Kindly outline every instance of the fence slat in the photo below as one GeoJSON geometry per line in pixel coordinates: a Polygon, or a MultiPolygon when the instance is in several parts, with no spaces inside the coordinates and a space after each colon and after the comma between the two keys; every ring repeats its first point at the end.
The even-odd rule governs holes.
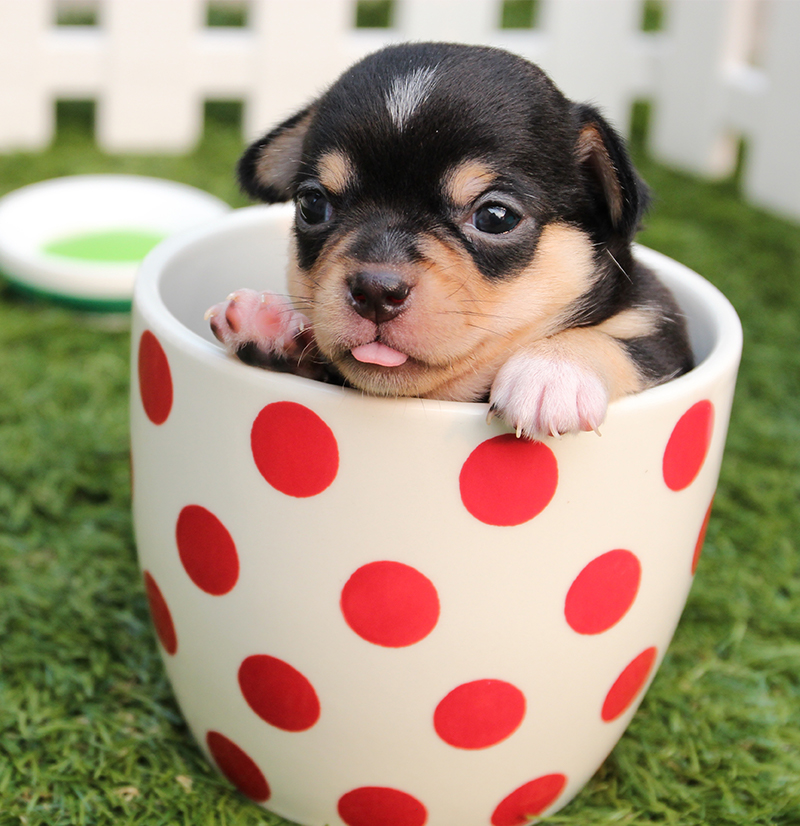
{"type": "Polygon", "coordinates": [[[50,3],[46,0],[0,0],[0,150],[5,151],[20,149],[41,149],[47,145],[52,136],[54,116],[42,60],[42,46],[43,34],[50,26],[50,3]]]}
{"type": "Polygon", "coordinates": [[[770,5],[765,42],[765,62],[764,69],[768,82],[759,109],[758,132],[750,132],[744,175],[744,189],[747,196],[760,205],[783,213],[800,221],[800,162],[798,158],[798,136],[800,132],[800,26],[800,4],[795,0],[780,0],[770,5]]]}
{"type": "Polygon", "coordinates": [[[640,0],[551,0],[542,6],[542,26],[548,43],[541,61],[542,65],[568,97],[574,100],[598,104],[608,118],[623,132],[628,131],[631,108],[634,99],[644,93],[650,72],[644,43],[645,37],[640,30],[642,7],[640,0]]]}
{"type": "Polygon", "coordinates": [[[202,4],[196,0],[105,0],[103,22],[108,38],[108,54],[98,108],[98,140],[107,151],[147,151],[182,152],[191,148],[200,136],[201,116],[198,94],[193,81],[196,70],[195,38],[201,23],[202,4]]]}
{"type": "Polygon", "coordinates": [[[722,63],[729,50],[734,31],[736,2],[721,3],[714,0],[673,0],[668,7],[668,38],[655,86],[651,147],[657,157],[663,161],[701,175],[722,176],[733,170],[736,147],[726,123],[725,88],[722,63]]]}
{"type": "Polygon", "coordinates": [[[495,0],[439,0],[433,3],[428,0],[404,0],[399,4],[397,18],[397,28],[403,39],[416,40],[455,41],[473,43],[481,43],[491,39],[493,32],[499,27],[500,15],[500,4],[495,0]]]}
{"type": "Polygon", "coordinates": [[[55,26],[55,0],[0,0],[0,151],[42,149],[52,139],[56,99],[83,98],[97,100],[97,140],[108,151],[185,152],[201,137],[203,100],[232,99],[244,101],[244,140],[262,133],[317,95],[347,66],[366,53],[393,41],[435,39],[499,45],[541,64],[570,98],[594,103],[626,134],[633,100],[652,99],[651,150],[661,161],[708,177],[731,173],[740,137],[747,141],[743,189],[754,202],[800,219],[800,156],[794,146],[800,125],[797,79],[800,75],[800,0],[665,0],[667,30],[657,34],[641,32],[643,0],[540,0],[536,30],[500,30],[501,0],[398,0],[393,29],[355,30],[355,0],[250,0],[247,28],[206,27],[207,0],[97,0],[101,25],[91,27],[55,26]],[[753,66],[752,55],[757,46],[761,60],[753,66]]]}
{"type": "Polygon", "coordinates": [[[263,132],[307,103],[327,86],[350,62],[348,39],[355,20],[355,8],[351,0],[260,0],[252,2],[254,39],[253,77],[247,99],[244,127],[248,140],[263,132]]]}

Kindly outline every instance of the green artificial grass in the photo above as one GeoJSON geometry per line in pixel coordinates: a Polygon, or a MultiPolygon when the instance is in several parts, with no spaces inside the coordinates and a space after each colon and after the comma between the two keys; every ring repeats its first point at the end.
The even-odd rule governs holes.
{"type": "MultiPolygon", "coordinates": [[[[131,531],[128,420],[128,331],[71,310],[28,301],[0,284],[0,826],[104,826],[108,825],[277,826],[282,822],[241,797],[205,763],[182,721],[161,664],[136,563],[131,531]]],[[[626,735],[582,793],[547,823],[575,826],[657,823],[690,826],[800,823],[800,409],[800,227],[756,210],[739,200],[735,182],[704,183],[657,166],[639,154],[640,168],[658,196],[641,240],[698,270],[724,291],[739,310],[745,329],[745,350],[721,480],[697,577],[682,620],[662,668],[626,735]]],[[[89,107],[64,107],[59,138],[51,149],[39,154],[0,155],[0,194],[39,179],[84,172],[133,172],[180,179],[242,206],[231,171],[241,147],[233,106],[212,107],[207,137],[188,157],[109,157],[96,150],[87,136],[89,107]]]]}

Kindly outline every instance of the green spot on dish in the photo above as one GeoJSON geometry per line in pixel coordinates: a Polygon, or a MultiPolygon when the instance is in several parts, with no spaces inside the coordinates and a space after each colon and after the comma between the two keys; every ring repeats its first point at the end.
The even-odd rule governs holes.
{"type": "Polygon", "coordinates": [[[140,230],[111,229],[70,236],[52,241],[44,246],[44,252],[50,255],[74,260],[110,263],[133,263],[141,261],[149,251],[166,236],[160,233],[140,230]]]}

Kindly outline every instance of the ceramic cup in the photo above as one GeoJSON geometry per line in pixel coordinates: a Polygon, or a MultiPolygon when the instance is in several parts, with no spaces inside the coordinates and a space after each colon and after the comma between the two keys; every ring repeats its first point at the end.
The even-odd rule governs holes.
{"type": "Polygon", "coordinates": [[[135,530],[145,586],[168,674],[186,721],[209,760],[243,793],[275,813],[305,826],[513,826],[563,808],[595,772],[624,731],[665,654],[691,586],[718,477],[741,348],[741,326],[730,303],[704,278],[646,248],[636,253],[671,286],[688,319],[698,367],[673,382],[612,404],[601,432],[533,442],[518,439],[500,422],[486,423],[486,404],[367,397],[358,392],[248,367],[226,356],[208,332],[203,311],[238,286],[281,290],[291,216],[285,208],[254,206],[162,243],[146,260],[137,279],[134,303],[132,401],[135,530]]]}

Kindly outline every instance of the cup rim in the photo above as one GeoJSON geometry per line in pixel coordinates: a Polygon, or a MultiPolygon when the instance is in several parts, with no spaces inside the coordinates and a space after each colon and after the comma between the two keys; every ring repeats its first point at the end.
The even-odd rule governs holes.
{"type": "MultiPolygon", "coordinates": [[[[305,393],[316,392],[320,398],[333,393],[340,397],[343,392],[365,399],[361,391],[324,383],[287,373],[256,369],[228,356],[222,347],[204,338],[184,325],[168,308],[161,293],[161,280],[169,265],[188,249],[211,238],[273,221],[283,221],[289,226],[293,212],[290,204],[260,205],[239,208],[211,221],[172,235],[157,245],[144,259],[138,271],[134,287],[133,306],[147,325],[167,342],[198,362],[206,362],[209,369],[225,371],[245,382],[269,382],[274,387],[285,386],[288,393],[302,385],[305,393]]],[[[708,353],[690,372],[668,382],[611,402],[608,410],[625,411],[647,410],[677,397],[700,397],[721,377],[736,373],[741,356],[743,337],[741,322],[733,306],[720,290],[695,271],[662,253],[637,243],[633,247],[636,259],[654,270],[670,289],[690,294],[696,303],[702,306],[709,321],[712,345],[708,353]]],[[[487,402],[460,402],[436,400],[434,405],[443,411],[465,414],[469,411],[485,417],[487,402]]],[[[384,405],[417,405],[429,408],[432,400],[409,397],[379,399],[384,405]]]]}

